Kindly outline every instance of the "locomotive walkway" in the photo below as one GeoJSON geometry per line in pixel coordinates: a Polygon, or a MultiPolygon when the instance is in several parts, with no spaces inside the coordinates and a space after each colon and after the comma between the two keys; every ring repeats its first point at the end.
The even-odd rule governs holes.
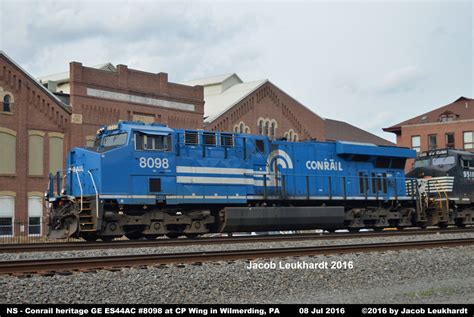
{"type": "Polygon", "coordinates": [[[212,245],[223,244],[246,243],[274,242],[287,241],[322,240],[384,237],[399,236],[465,233],[474,232],[474,227],[462,228],[441,229],[437,228],[429,229],[408,229],[401,231],[368,232],[350,233],[334,233],[296,234],[278,235],[256,236],[218,237],[207,237],[191,239],[160,239],[151,241],[145,240],[119,240],[108,242],[88,242],[81,240],[74,242],[59,242],[37,243],[15,244],[0,244],[0,253],[39,252],[69,251],[76,250],[110,249],[150,247],[173,246],[200,245],[212,245]]]}
{"type": "Polygon", "coordinates": [[[204,262],[217,261],[226,261],[260,259],[306,256],[349,253],[359,253],[431,248],[467,246],[474,245],[474,238],[436,240],[426,241],[412,241],[398,242],[320,246],[262,249],[232,250],[202,252],[135,255],[92,257],[45,259],[25,260],[0,262],[0,274],[11,274],[21,276],[33,274],[51,275],[58,274],[70,274],[74,271],[80,271],[84,272],[102,269],[118,270],[124,267],[144,267],[154,265],[179,264],[190,263],[194,265],[200,265],[204,262]]]}

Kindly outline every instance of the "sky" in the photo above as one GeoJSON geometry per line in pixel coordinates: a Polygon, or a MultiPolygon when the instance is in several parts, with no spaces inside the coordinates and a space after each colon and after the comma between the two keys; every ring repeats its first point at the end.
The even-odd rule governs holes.
{"type": "Polygon", "coordinates": [[[474,98],[474,84],[473,80],[474,6],[472,1],[238,1],[54,1],[0,0],[0,48],[31,74],[37,77],[68,70],[70,61],[77,61],[89,66],[109,62],[155,73],[168,72],[170,81],[179,82],[227,73],[236,73],[245,81],[268,79],[288,94],[322,117],[345,121],[392,141],[396,140],[392,133],[384,133],[382,129],[451,102],[462,96],[474,98]]]}

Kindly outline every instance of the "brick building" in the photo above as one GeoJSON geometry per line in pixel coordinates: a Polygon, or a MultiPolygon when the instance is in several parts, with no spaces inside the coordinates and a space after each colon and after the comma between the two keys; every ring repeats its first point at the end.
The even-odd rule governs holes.
{"type": "Polygon", "coordinates": [[[0,112],[0,236],[35,234],[41,234],[43,211],[42,198],[47,186],[49,173],[64,169],[66,153],[71,147],[82,146],[92,141],[97,130],[100,126],[122,120],[139,120],[149,122],[161,122],[173,127],[202,128],[202,120],[204,103],[202,86],[191,87],[169,82],[165,73],[154,74],[131,69],[124,65],[114,66],[108,63],[96,68],[85,67],[80,63],[72,62],[66,76],[53,75],[43,79],[40,83],[0,50],[0,97],[2,102],[0,112]]]}
{"type": "Polygon", "coordinates": [[[2,106],[0,110],[0,235],[27,234],[41,234],[42,201],[43,195],[46,188],[48,173],[64,168],[64,157],[70,145],[70,125],[71,109],[37,81],[4,53],[0,51],[0,97],[2,101],[2,106]],[[22,224],[12,225],[19,220],[22,224]]]}
{"type": "Polygon", "coordinates": [[[194,87],[168,82],[168,77],[166,73],[155,74],[132,69],[124,65],[117,65],[116,67],[109,63],[93,67],[84,67],[81,63],[71,62],[69,71],[61,76],[51,75],[40,79],[54,94],[70,103],[73,112],[71,118],[72,146],[80,146],[93,142],[97,129],[103,125],[121,120],[130,120],[148,122],[160,122],[175,128],[188,128],[201,129],[204,109],[203,88],[198,86],[194,87]]]}
{"type": "Polygon", "coordinates": [[[298,141],[311,139],[335,141],[339,140],[365,142],[380,145],[394,145],[393,143],[351,125],[345,122],[323,118],[316,114],[283,91],[283,90],[268,80],[259,80],[251,82],[243,82],[236,73],[216,76],[185,82],[183,83],[189,85],[200,85],[204,87],[205,108],[204,113],[204,125],[206,130],[239,132],[266,135],[273,139],[284,137],[289,140],[298,141]]]}
{"type": "MultiPolygon", "coordinates": [[[[474,100],[466,97],[461,97],[451,103],[384,129],[383,130],[387,132],[391,132],[396,134],[396,141],[398,146],[410,147],[418,152],[436,149],[449,148],[466,150],[467,151],[474,151],[474,100]]],[[[407,163],[407,169],[411,168],[412,161],[407,163]]]]}

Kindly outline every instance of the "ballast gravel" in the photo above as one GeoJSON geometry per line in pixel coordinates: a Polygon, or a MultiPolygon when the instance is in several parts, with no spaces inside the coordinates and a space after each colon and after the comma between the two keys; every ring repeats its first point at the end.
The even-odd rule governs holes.
{"type": "MultiPolygon", "coordinates": [[[[474,278],[472,271],[474,260],[474,247],[463,247],[348,254],[340,255],[258,260],[250,263],[246,261],[204,263],[200,265],[172,265],[122,269],[118,271],[101,270],[94,273],[75,273],[71,275],[37,276],[26,278],[0,276],[0,303],[229,303],[474,303],[474,278]],[[320,268],[309,268],[310,263],[319,264],[320,268]],[[248,269],[251,263],[260,268],[248,269]],[[284,269],[285,265],[295,267],[284,269]],[[307,267],[297,267],[306,263],[307,267]],[[330,267],[335,262],[335,268],[330,267]]],[[[417,236],[416,239],[434,239],[460,238],[466,234],[417,236]]],[[[345,244],[348,240],[314,241],[310,244],[345,244]]],[[[208,248],[212,246],[190,246],[175,248],[172,252],[181,252],[185,249],[208,248]]],[[[255,247],[269,247],[268,243],[258,243],[255,247]]],[[[414,240],[414,237],[397,237],[396,241],[404,239],[414,240]]],[[[349,240],[353,243],[368,242],[364,241],[349,240]]],[[[243,248],[241,243],[231,248],[243,248]]],[[[96,254],[105,255],[103,250],[99,250],[96,254]]],[[[67,256],[78,255],[71,251],[67,256]]],[[[384,240],[371,238],[376,242],[384,240]]]]}

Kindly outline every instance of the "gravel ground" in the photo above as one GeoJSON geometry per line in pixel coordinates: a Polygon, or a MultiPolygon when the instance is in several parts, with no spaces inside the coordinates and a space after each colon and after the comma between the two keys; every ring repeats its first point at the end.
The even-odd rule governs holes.
{"type": "MultiPolygon", "coordinates": [[[[474,247],[458,247],[377,253],[353,254],[263,260],[256,262],[262,265],[276,264],[277,269],[247,269],[249,263],[243,261],[229,262],[205,263],[200,266],[190,265],[181,266],[171,265],[143,269],[133,268],[113,272],[104,270],[93,273],[77,273],[65,276],[57,275],[50,277],[35,276],[28,278],[21,278],[0,276],[0,303],[205,303],[474,303],[474,278],[472,271],[474,260],[474,247]],[[328,263],[329,268],[332,261],[349,264],[352,260],[353,269],[278,269],[279,261],[290,264],[305,263],[328,263]]],[[[348,243],[340,241],[324,241],[324,243],[348,243]]],[[[440,238],[449,238],[447,234],[440,238]]]]}
{"type": "Polygon", "coordinates": [[[187,252],[198,252],[207,251],[230,250],[249,249],[272,248],[307,246],[328,245],[359,244],[365,243],[388,242],[402,241],[423,240],[466,238],[470,238],[474,237],[474,232],[470,233],[446,234],[440,234],[400,236],[366,238],[350,239],[320,240],[287,241],[281,242],[240,243],[232,244],[210,245],[199,245],[156,247],[140,248],[107,249],[89,250],[78,250],[54,252],[38,252],[16,253],[6,253],[0,254],[0,261],[6,261],[28,259],[51,258],[84,257],[142,254],[172,253],[187,252]]]}

